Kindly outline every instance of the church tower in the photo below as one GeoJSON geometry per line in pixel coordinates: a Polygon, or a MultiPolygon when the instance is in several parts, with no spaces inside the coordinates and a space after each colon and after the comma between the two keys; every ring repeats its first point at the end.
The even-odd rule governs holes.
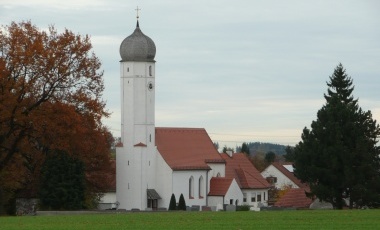
{"type": "Polygon", "coordinates": [[[155,59],[156,48],[152,39],[142,33],[137,16],[137,23],[136,28],[132,34],[123,40],[120,46],[120,54],[121,58],[120,65],[121,107],[121,143],[116,152],[116,198],[119,203],[119,209],[137,209],[144,210],[152,205],[148,199],[147,192],[155,188],[156,147],[155,144],[155,59]]]}

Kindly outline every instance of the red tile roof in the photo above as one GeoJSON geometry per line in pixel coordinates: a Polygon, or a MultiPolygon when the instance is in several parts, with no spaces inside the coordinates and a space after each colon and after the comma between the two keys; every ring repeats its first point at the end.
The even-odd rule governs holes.
{"type": "Polygon", "coordinates": [[[248,188],[267,188],[272,187],[253,165],[246,155],[247,154],[241,153],[234,153],[231,158],[228,154],[222,153],[221,156],[226,162],[226,167],[225,178],[235,178],[241,189],[248,188]]]}
{"type": "Polygon", "coordinates": [[[206,162],[210,162],[223,163],[223,160],[207,133],[205,129],[201,128],[156,128],[156,145],[158,150],[168,165],[174,170],[195,170],[197,169],[206,170],[210,169],[206,162]]]}
{"type": "Polygon", "coordinates": [[[302,188],[294,188],[292,189],[291,189],[274,204],[274,206],[281,207],[285,207],[304,208],[309,208],[310,204],[314,201],[313,200],[307,197],[305,192],[309,190],[302,188]]]}
{"type": "Polygon", "coordinates": [[[210,190],[208,195],[211,196],[225,196],[233,180],[233,178],[228,178],[216,177],[212,177],[210,181],[210,190]]]}
{"type": "Polygon", "coordinates": [[[299,179],[295,177],[293,172],[291,172],[283,166],[286,165],[292,165],[292,163],[290,162],[281,163],[277,162],[275,162],[271,164],[276,168],[288,178],[292,181],[300,188],[304,188],[309,187],[306,184],[302,183],[299,179]]]}

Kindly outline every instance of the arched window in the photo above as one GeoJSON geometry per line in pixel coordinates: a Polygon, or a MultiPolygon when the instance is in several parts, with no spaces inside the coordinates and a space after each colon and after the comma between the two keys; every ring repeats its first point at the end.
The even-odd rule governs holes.
{"type": "Polygon", "coordinates": [[[152,76],[152,66],[149,66],[149,76],[152,76]]]}
{"type": "Polygon", "coordinates": [[[194,179],[192,175],[189,180],[189,198],[192,199],[194,198],[194,179]]]}
{"type": "Polygon", "coordinates": [[[216,177],[221,177],[220,173],[218,172],[216,177]]]}
{"type": "Polygon", "coordinates": [[[199,193],[199,198],[203,198],[204,196],[204,181],[203,176],[200,176],[199,181],[199,187],[198,185],[199,191],[198,191],[199,193]]]}

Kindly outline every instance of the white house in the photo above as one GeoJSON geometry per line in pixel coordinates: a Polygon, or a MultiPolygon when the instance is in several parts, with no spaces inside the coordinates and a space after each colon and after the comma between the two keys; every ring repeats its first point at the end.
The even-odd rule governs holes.
{"type": "Polygon", "coordinates": [[[155,62],[156,47],[152,39],[142,33],[137,20],[136,30],[121,43],[120,49],[121,121],[121,141],[116,150],[116,202],[119,209],[132,210],[130,209],[148,210],[162,207],[166,209],[169,205],[171,195],[175,194],[177,201],[180,195],[184,195],[187,206],[216,206],[221,207],[225,204],[233,204],[266,205],[268,197],[268,190],[270,186],[244,155],[240,154],[229,155],[218,153],[205,129],[201,128],[161,128],[155,127],[155,62]]]}
{"type": "Polygon", "coordinates": [[[261,175],[265,178],[273,185],[278,189],[283,189],[287,187],[294,188],[301,188],[306,186],[306,185],[302,183],[299,179],[294,176],[292,163],[288,162],[281,163],[279,162],[274,162],[261,172],[261,175]]]}
{"type": "MultiPolygon", "coordinates": [[[[301,208],[309,208],[312,203],[313,203],[313,199],[310,198],[305,194],[311,192],[307,184],[302,183],[299,179],[294,176],[294,171],[292,163],[288,162],[281,163],[279,162],[274,162],[261,172],[261,175],[269,181],[274,186],[278,189],[282,190],[286,190],[285,195],[275,202],[274,206],[284,207],[301,208]]],[[[316,202],[320,203],[319,201],[316,202]]]]}

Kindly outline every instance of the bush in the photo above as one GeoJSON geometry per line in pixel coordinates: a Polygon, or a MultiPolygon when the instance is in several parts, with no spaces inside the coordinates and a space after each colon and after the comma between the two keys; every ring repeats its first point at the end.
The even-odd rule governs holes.
{"type": "Polygon", "coordinates": [[[179,199],[178,210],[182,210],[186,211],[186,203],[183,195],[182,192],[179,199]]]}
{"type": "Polygon", "coordinates": [[[171,197],[169,206],[169,210],[176,210],[177,209],[176,204],[176,199],[174,193],[173,193],[171,197]]]}
{"type": "Polygon", "coordinates": [[[236,209],[238,211],[250,211],[250,207],[252,206],[249,205],[240,205],[242,206],[237,206],[236,209]]]}

